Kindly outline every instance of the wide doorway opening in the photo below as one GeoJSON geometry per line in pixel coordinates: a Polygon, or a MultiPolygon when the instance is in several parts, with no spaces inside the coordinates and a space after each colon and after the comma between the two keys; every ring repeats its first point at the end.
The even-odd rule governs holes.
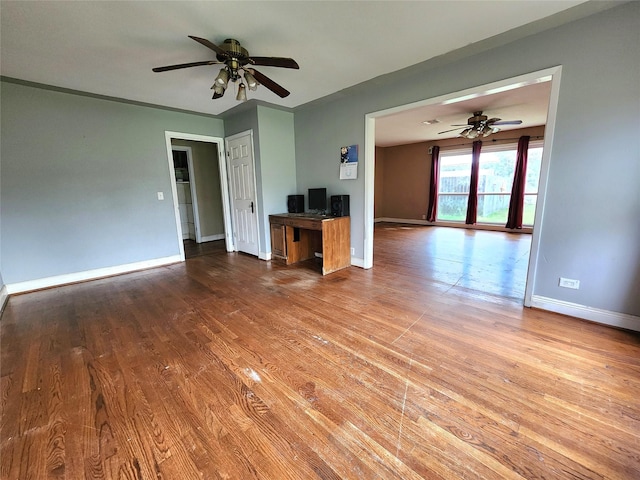
{"type": "Polygon", "coordinates": [[[371,114],[366,116],[365,153],[366,174],[365,185],[365,269],[374,265],[374,255],[398,255],[398,262],[422,263],[423,272],[431,272],[431,280],[439,279],[446,285],[468,288],[477,292],[515,298],[529,305],[537,257],[537,250],[559,85],[560,66],[464,91],[371,114]],[[526,137],[530,147],[535,181],[526,184],[524,222],[516,228],[505,224],[510,198],[515,190],[513,160],[509,155],[520,148],[521,140],[526,137]],[[469,134],[473,118],[487,120],[491,128],[469,134]],[[480,164],[473,175],[465,169],[473,151],[480,164]],[[419,238],[426,242],[412,250],[401,246],[419,238]],[[441,202],[430,215],[430,198],[436,195],[441,202]],[[471,197],[477,200],[470,222],[467,216],[471,197]],[[444,167],[434,156],[434,151],[446,158],[444,167]],[[388,237],[395,233],[405,242],[394,242],[388,237]],[[421,230],[430,231],[410,236],[409,231],[421,230]],[[384,240],[379,242],[374,238],[384,233],[384,240]],[[395,251],[383,251],[394,244],[395,251]],[[476,190],[469,190],[475,180],[476,190]],[[432,183],[436,175],[439,183],[432,183]]]}

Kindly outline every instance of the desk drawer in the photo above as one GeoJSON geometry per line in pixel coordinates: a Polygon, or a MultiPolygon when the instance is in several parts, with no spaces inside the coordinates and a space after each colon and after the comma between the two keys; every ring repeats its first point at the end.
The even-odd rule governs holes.
{"type": "Polygon", "coordinates": [[[307,218],[301,217],[299,218],[291,218],[285,219],[283,223],[290,226],[302,229],[313,230],[322,230],[322,219],[307,218]]]}

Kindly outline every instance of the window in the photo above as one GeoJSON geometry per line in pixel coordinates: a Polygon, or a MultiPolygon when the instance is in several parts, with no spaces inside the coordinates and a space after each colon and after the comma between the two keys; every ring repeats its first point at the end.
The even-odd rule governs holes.
{"type": "Polygon", "coordinates": [[[438,206],[437,213],[437,221],[452,221],[465,222],[467,206],[471,171],[471,154],[441,154],[440,160],[439,177],[438,206]]]}
{"type": "MultiPolygon", "coordinates": [[[[484,146],[480,156],[479,169],[477,223],[506,225],[515,168],[517,149],[515,144],[499,146],[484,146]]],[[[437,221],[456,222],[465,222],[471,171],[471,149],[464,151],[441,152],[440,159],[437,221]]],[[[542,142],[530,142],[528,153],[527,175],[523,221],[523,225],[532,226],[534,220],[542,153],[542,142]]]]}

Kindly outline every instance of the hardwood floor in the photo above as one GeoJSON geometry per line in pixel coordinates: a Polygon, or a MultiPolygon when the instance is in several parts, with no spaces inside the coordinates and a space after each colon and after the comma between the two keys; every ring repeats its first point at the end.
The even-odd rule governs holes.
{"type": "Polygon", "coordinates": [[[185,258],[188,259],[193,258],[197,256],[208,255],[226,251],[225,250],[225,240],[208,241],[210,242],[197,243],[193,240],[184,240],[184,244],[185,258]]]}
{"type": "Polygon", "coordinates": [[[448,285],[452,288],[463,289],[480,294],[496,295],[515,299],[522,303],[524,298],[531,241],[531,235],[525,234],[451,228],[380,223],[376,225],[375,235],[379,237],[384,234],[381,244],[374,249],[374,263],[389,266],[393,265],[412,275],[448,285]]]}
{"type": "MultiPolygon", "coordinates": [[[[307,265],[287,266],[221,250],[171,266],[11,297],[0,320],[1,361],[0,370],[2,418],[0,448],[1,479],[197,479],[433,479],[640,479],[640,335],[557,315],[523,308],[517,300],[450,284],[428,276],[428,256],[393,255],[398,231],[377,229],[375,267],[369,271],[353,267],[323,277],[307,265]]],[[[417,243],[407,247],[416,251],[424,247],[417,243]]],[[[412,242],[407,230],[403,244],[412,242]]]]}

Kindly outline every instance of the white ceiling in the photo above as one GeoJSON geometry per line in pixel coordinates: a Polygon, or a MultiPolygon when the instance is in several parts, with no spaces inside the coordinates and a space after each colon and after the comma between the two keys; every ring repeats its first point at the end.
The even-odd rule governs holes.
{"type": "Polygon", "coordinates": [[[545,125],[546,121],[551,89],[551,83],[550,78],[524,85],[518,84],[507,86],[497,93],[478,91],[470,98],[465,100],[451,99],[447,102],[435,103],[406,110],[376,118],[376,145],[383,147],[456,137],[465,127],[456,128],[452,125],[466,125],[473,112],[481,111],[490,118],[499,118],[506,121],[513,120],[522,120],[522,124],[498,126],[502,131],[545,125]],[[438,123],[426,125],[422,122],[437,119],[438,123]],[[456,129],[445,133],[440,132],[456,129]]]}
{"type": "Polygon", "coordinates": [[[152,67],[214,59],[213,52],[186,36],[201,36],[217,44],[230,37],[238,39],[251,55],[292,57],[300,64],[300,71],[263,66],[260,71],[292,92],[288,98],[281,99],[263,87],[249,93],[251,98],[287,107],[295,107],[370,79],[429,59],[573,7],[585,0],[501,1],[345,1],[260,1],[256,2],[240,1],[117,1],[113,2],[7,1],[0,2],[0,73],[4,76],[81,91],[209,114],[220,114],[238,104],[230,91],[222,99],[212,100],[210,88],[219,69],[216,65],[153,74],[152,67]]]}

